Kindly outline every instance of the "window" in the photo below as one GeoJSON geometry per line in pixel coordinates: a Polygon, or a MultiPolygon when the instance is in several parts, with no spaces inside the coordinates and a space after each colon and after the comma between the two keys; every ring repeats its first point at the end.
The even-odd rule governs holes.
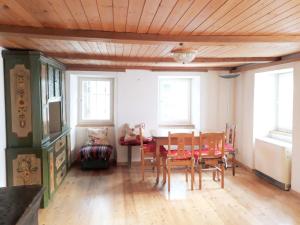
{"type": "Polygon", "coordinates": [[[109,124],[113,124],[113,79],[88,78],[81,78],[79,82],[80,91],[79,118],[79,123],[84,124],[103,124],[107,125],[109,124]]]}
{"type": "Polygon", "coordinates": [[[289,133],[293,132],[292,131],[292,127],[293,107],[293,73],[291,72],[286,72],[284,73],[279,73],[275,75],[277,80],[277,100],[276,121],[276,130],[279,131],[289,133]]]}
{"type": "Polygon", "coordinates": [[[159,119],[160,125],[191,125],[191,78],[159,78],[159,119]]]}

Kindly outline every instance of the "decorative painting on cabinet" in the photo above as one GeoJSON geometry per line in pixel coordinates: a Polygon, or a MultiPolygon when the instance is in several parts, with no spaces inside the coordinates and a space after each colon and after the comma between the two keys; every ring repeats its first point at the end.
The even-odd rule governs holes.
{"type": "Polygon", "coordinates": [[[30,73],[28,69],[26,69],[24,65],[16,64],[14,68],[10,70],[10,77],[11,103],[12,111],[13,111],[11,123],[12,123],[12,131],[19,137],[27,137],[28,133],[32,131],[31,122],[31,110],[30,87],[30,73]]]}
{"type": "Polygon", "coordinates": [[[16,159],[13,160],[13,184],[14,186],[27,185],[36,185],[41,184],[41,164],[40,159],[35,156],[37,155],[31,154],[19,154],[16,159]]]}
{"type": "Polygon", "coordinates": [[[65,68],[64,65],[53,59],[46,57],[39,52],[31,51],[3,50],[4,68],[5,94],[7,147],[6,152],[7,174],[7,182],[8,186],[15,186],[27,184],[42,184],[45,190],[43,198],[42,206],[46,207],[49,201],[63,180],[70,165],[69,158],[70,153],[69,142],[69,129],[65,121],[65,100],[64,73],[65,68]]]}

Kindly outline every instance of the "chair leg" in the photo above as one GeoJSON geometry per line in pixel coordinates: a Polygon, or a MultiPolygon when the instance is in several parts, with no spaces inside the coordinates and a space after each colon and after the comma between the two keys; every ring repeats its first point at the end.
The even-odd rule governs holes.
{"type": "Polygon", "coordinates": [[[202,167],[200,166],[203,166],[199,163],[198,162],[198,166],[199,180],[199,190],[201,190],[202,186],[202,167]]]}
{"type": "Polygon", "coordinates": [[[143,157],[142,156],[141,163],[141,169],[142,177],[142,181],[144,181],[144,171],[145,173],[144,168],[145,164],[144,166],[145,162],[143,157]]]}
{"type": "Polygon", "coordinates": [[[186,167],[185,174],[186,178],[186,182],[188,182],[188,167],[186,167]]]}
{"type": "Polygon", "coordinates": [[[171,167],[172,166],[168,165],[168,192],[170,192],[170,179],[171,167]]]}
{"type": "Polygon", "coordinates": [[[191,173],[191,190],[195,189],[194,188],[194,163],[192,160],[191,173]]]}
{"type": "Polygon", "coordinates": [[[165,157],[162,157],[163,172],[163,184],[167,183],[166,182],[166,174],[167,172],[166,159],[165,157]]]}
{"type": "Polygon", "coordinates": [[[224,188],[224,163],[222,163],[221,166],[221,188],[224,188]]]}
{"type": "Polygon", "coordinates": [[[235,157],[235,153],[233,153],[232,156],[232,172],[233,176],[235,176],[235,172],[236,162],[235,157]]]}
{"type": "Polygon", "coordinates": [[[213,177],[214,182],[215,181],[216,175],[216,171],[213,171],[213,175],[212,173],[213,177]]]}
{"type": "Polygon", "coordinates": [[[225,154],[223,159],[225,164],[225,169],[229,168],[228,167],[228,159],[227,154],[226,156],[225,154]]]}

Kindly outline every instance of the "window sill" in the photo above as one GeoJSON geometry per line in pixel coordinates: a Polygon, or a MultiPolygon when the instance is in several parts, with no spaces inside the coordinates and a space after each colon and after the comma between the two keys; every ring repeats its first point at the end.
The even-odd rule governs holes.
{"type": "Polygon", "coordinates": [[[114,124],[79,124],[75,126],[81,128],[94,127],[114,127],[114,124]]]}
{"type": "Polygon", "coordinates": [[[167,125],[163,124],[158,126],[161,128],[172,128],[187,129],[195,129],[195,125],[192,124],[188,125],[167,125]]]}
{"type": "Polygon", "coordinates": [[[268,143],[275,144],[273,145],[284,147],[290,149],[292,149],[292,143],[285,141],[284,141],[277,139],[269,137],[259,137],[255,139],[257,139],[265,142],[268,143]]]}
{"type": "Polygon", "coordinates": [[[270,131],[267,137],[271,139],[287,143],[291,144],[292,142],[292,134],[284,132],[278,131],[273,130],[275,131],[270,131]]]}

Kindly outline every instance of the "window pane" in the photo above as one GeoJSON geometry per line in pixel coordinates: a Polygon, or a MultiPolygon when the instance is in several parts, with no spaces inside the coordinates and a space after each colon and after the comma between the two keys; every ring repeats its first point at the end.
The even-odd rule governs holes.
{"type": "Polygon", "coordinates": [[[293,104],[293,76],[290,72],[285,74],[279,74],[278,81],[278,112],[277,119],[278,117],[277,126],[278,130],[291,131],[292,129],[293,104]]]}
{"type": "Polygon", "coordinates": [[[160,122],[165,123],[190,123],[190,79],[160,79],[159,102],[160,122]]]}
{"type": "Polygon", "coordinates": [[[83,80],[82,83],[82,120],[111,120],[111,81],[97,80],[83,80]]]}

